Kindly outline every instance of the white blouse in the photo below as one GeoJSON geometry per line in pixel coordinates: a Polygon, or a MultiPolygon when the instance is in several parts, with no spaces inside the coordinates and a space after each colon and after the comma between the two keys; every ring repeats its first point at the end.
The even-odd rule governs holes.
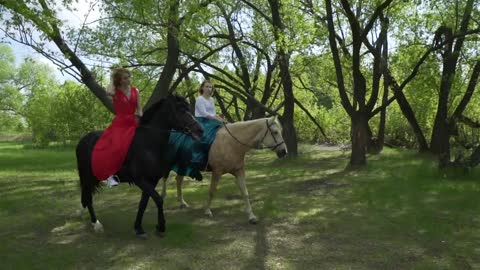
{"type": "Polygon", "coordinates": [[[207,99],[203,96],[199,96],[196,100],[195,107],[195,116],[198,117],[216,116],[215,108],[214,99],[211,97],[207,99]]]}

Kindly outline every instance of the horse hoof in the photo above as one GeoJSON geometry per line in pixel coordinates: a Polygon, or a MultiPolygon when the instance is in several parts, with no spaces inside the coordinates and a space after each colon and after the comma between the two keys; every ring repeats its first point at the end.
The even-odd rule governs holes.
{"type": "Polygon", "coordinates": [[[140,239],[147,239],[147,233],[142,229],[134,229],[135,236],[140,239]]]}
{"type": "Polygon", "coordinates": [[[103,226],[99,221],[98,219],[95,223],[91,223],[93,228],[94,232],[99,233],[105,232],[104,231],[103,226]]]}
{"type": "Polygon", "coordinates": [[[205,211],[205,215],[211,218],[213,218],[213,215],[210,209],[208,209],[205,211]]]}
{"type": "Polygon", "coordinates": [[[165,236],[165,228],[164,225],[162,229],[158,224],[156,227],[156,235],[162,238],[165,236]]]}
{"type": "Polygon", "coordinates": [[[159,233],[162,234],[162,233],[165,234],[165,225],[162,226],[158,225],[155,227],[157,234],[159,233]]]}
{"type": "Polygon", "coordinates": [[[136,237],[140,239],[145,240],[147,239],[147,233],[143,232],[144,233],[136,233],[136,237]]]}
{"type": "Polygon", "coordinates": [[[258,223],[256,222],[258,222],[256,218],[250,218],[249,221],[249,223],[254,225],[258,223]]]}

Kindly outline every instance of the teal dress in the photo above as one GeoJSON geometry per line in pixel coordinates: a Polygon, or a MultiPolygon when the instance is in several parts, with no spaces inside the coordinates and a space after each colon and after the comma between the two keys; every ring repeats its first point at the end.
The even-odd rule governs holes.
{"type": "Polygon", "coordinates": [[[167,154],[173,165],[171,170],[175,171],[179,175],[188,176],[197,180],[203,180],[200,171],[207,171],[208,161],[208,154],[217,132],[219,128],[224,125],[219,121],[203,117],[195,117],[204,130],[203,136],[200,141],[196,141],[192,137],[177,131],[172,131],[170,135],[167,154]]]}

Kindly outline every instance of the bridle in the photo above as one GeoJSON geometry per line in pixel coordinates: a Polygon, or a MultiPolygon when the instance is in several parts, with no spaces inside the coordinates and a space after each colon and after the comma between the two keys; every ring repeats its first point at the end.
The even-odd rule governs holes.
{"type": "Polygon", "coordinates": [[[193,133],[191,127],[198,123],[197,122],[193,116],[193,115],[190,114],[191,117],[190,117],[192,121],[188,122],[186,126],[182,127],[181,129],[177,129],[177,127],[175,130],[179,131],[188,135],[192,135],[193,133]]]}
{"type": "Polygon", "coordinates": [[[272,150],[273,152],[278,147],[283,144],[284,144],[284,140],[283,140],[279,142],[273,134],[271,127],[274,124],[269,124],[267,118],[266,120],[266,124],[267,128],[264,134],[260,140],[254,145],[250,145],[242,142],[231,133],[226,124],[224,124],[225,129],[226,129],[230,136],[236,140],[240,144],[250,148],[259,149],[265,149],[267,148],[272,150]],[[260,147],[266,137],[268,133],[269,131],[275,143],[275,145],[271,146],[260,147]]]}

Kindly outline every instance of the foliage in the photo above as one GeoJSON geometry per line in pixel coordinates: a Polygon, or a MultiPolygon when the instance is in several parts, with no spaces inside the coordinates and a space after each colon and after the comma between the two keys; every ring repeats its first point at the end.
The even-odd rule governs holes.
{"type": "MultiPolygon", "coordinates": [[[[15,69],[13,56],[6,59],[3,66],[9,68],[2,71],[2,76],[0,92],[2,110],[0,114],[0,132],[18,132],[31,131],[33,142],[38,145],[44,146],[53,141],[66,142],[72,140],[77,141],[81,136],[90,131],[104,129],[110,121],[112,116],[85,87],[69,80],[60,86],[53,76],[53,72],[49,66],[27,58],[15,69]]],[[[9,47],[4,51],[9,52],[9,47]]]]}
{"type": "MultiPolygon", "coordinates": [[[[209,76],[214,79],[217,89],[234,120],[244,120],[249,110],[248,94],[259,100],[266,94],[265,106],[281,114],[283,109],[278,107],[284,99],[281,89],[276,96],[275,91],[281,82],[276,53],[278,46],[283,46],[291,56],[289,68],[292,74],[295,97],[324,129],[331,143],[347,143],[350,139],[350,121],[342,110],[337,83],[327,39],[324,1],[281,1],[281,13],[285,27],[276,44],[271,21],[271,8],[268,1],[182,1],[178,15],[179,27],[175,33],[180,45],[177,79],[187,68],[189,81],[183,80],[176,89],[179,93],[194,95],[199,82],[209,76]],[[273,68],[271,78],[267,76],[269,68],[273,68]]],[[[140,89],[143,103],[150,97],[167,58],[168,9],[172,1],[139,1],[105,0],[95,7],[102,13],[97,22],[72,26],[58,20],[58,25],[67,44],[74,48],[79,57],[92,62],[100,84],[106,80],[104,69],[119,65],[132,67],[135,85],[140,89]]],[[[21,129],[23,123],[28,123],[35,135],[35,141],[45,143],[50,140],[73,140],[88,130],[105,128],[110,116],[87,90],[71,82],[65,85],[40,80],[34,88],[30,85],[37,76],[24,66],[16,73],[11,55],[4,46],[0,50],[0,59],[7,64],[0,65],[0,107],[13,108],[14,114],[1,112],[2,130],[21,129]],[[84,107],[74,102],[77,98],[85,103],[84,107]],[[90,109],[96,115],[87,114],[90,109]],[[52,109],[45,109],[47,103],[52,109]]],[[[432,43],[435,30],[442,25],[458,29],[460,16],[465,5],[464,1],[395,1],[383,12],[389,19],[389,67],[399,83],[408,76],[419,59],[432,43]]],[[[47,1],[52,12],[43,12],[39,1],[2,1],[2,21],[7,35],[23,42],[30,41],[39,48],[50,52],[47,34],[53,30],[46,22],[55,22],[63,11],[74,9],[76,1],[47,1]],[[33,24],[37,20],[44,23],[33,24]]],[[[427,138],[431,136],[436,109],[441,70],[441,56],[435,50],[422,65],[415,79],[409,83],[403,91],[414,111],[416,119],[427,138]]],[[[472,65],[478,57],[478,34],[467,37],[449,101],[449,107],[454,108],[464,93],[472,65]]],[[[410,127],[395,102],[387,108],[386,141],[414,148],[416,141],[410,127]]],[[[294,118],[299,140],[310,142],[324,142],[323,137],[304,111],[297,105],[294,118]]],[[[347,19],[343,16],[338,16],[336,35],[346,41],[339,47],[342,66],[345,71],[351,70],[351,37],[347,19]]],[[[359,21],[365,22],[382,1],[349,1],[359,21]]],[[[361,54],[361,71],[367,80],[366,99],[371,95],[372,57],[363,46],[361,54]]],[[[477,130],[461,126],[458,140],[475,142],[477,130]]],[[[478,96],[476,93],[464,114],[478,121],[478,96]]],[[[352,97],[353,80],[351,72],[345,72],[344,84],[350,101],[352,97]]],[[[367,39],[373,43],[380,30],[380,24],[376,21],[367,39]]],[[[369,121],[375,134],[378,124],[378,116],[369,121]]],[[[472,17],[477,19],[479,15],[478,0],[474,5],[472,17]]],[[[469,29],[479,29],[478,20],[473,19],[469,29]]],[[[333,7],[340,11],[341,1],[333,0],[333,7]]],[[[57,55],[68,67],[67,62],[57,55]]]]}
{"type": "Polygon", "coordinates": [[[340,103],[338,92],[335,86],[335,74],[332,68],[333,64],[331,58],[327,55],[319,56],[299,55],[294,58],[294,68],[292,72],[294,77],[295,95],[298,101],[304,105],[314,117],[325,131],[328,139],[324,138],[318,129],[301,109],[297,108],[295,112],[295,122],[300,141],[313,142],[326,142],[336,144],[342,144],[348,142],[350,138],[350,120],[348,116],[340,103]]]}
{"type": "Polygon", "coordinates": [[[94,96],[86,90],[84,86],[68,81],[61,86],[62,91],[57,94],[51,105],[52,111],[51,113],[50,124],[57,136],[57,141],[65,142],[70,140],[74,141],[78,141],[80,137],[93,130],[101,130],[105,129],[112,119],[112,115],[104,106],[100,104],[94,96]]]}
{"type": "Polygon", "coordinates": [[[0,132],[15,132],[22,131],[23,127],[21,120],[21,106],[23,98],[18,89],[14,86],[15,72],[15,57],[11,48],[7,44],[0,43],[0,124],[0,132]]]}

